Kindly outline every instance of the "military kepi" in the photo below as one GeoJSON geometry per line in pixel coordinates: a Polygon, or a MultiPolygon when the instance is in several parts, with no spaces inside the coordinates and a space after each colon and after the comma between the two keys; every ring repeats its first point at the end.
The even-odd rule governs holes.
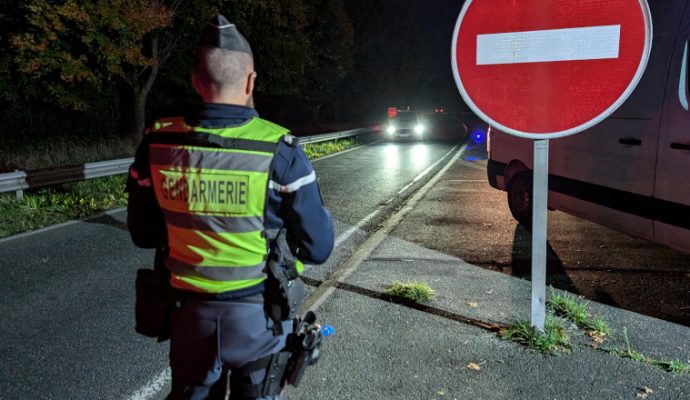
{"type": "Polygon", "coordinates": [[[204,31],[201,37],[200,46],[211,47],[247,53],[251,55],[252,53],[250,45],[244,37],[238,30],[235,25],[231,23],[222,15],[218,14],[211,19],[204,31]]]}

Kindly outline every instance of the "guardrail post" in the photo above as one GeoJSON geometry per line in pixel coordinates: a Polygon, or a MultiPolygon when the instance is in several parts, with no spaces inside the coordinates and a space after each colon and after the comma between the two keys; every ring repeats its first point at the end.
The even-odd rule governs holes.
{"type": "MultiPolygon", "coordinates": [[[[16,199],[18,200],[22,200],[23,198],[23,190],[21,189],[17,189],[15,193],[16,195],[16,199]]],[[[15,170],[15,172],[19,172],[21,170],[15,170]]]]}

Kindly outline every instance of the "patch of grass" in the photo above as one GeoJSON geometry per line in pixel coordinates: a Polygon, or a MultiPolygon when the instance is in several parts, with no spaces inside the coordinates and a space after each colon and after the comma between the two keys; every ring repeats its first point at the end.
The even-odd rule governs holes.
{"type": "Polygon", "coordinates": [[[539,352],[550,353],[562,352],[569,353],[572,348],[571,340],[563,325],[562,321],[550,318],[546,318],[545,324],[543,332],[533,328],[528,320],[519,320],[503,329],[498,333],[502,338],[516,342],[527,346],[539,352]]]}
{"type": "Polygon", "coordinates": [[[82,181],[34,190],[26,193],[23,199],[17,200],[14,193],[0,194],[0,237],[3,237],[73,219],[85,218],[113,208],[121,207],[126,205],[127,197],[124,191],[126,176],[114,176],[82,181]]]}
{"type": "Polygon", "coordinates": [[[324,142],[306,144],[302,146],[307,156],[310,160],[341,152],[354,147],[356,143],[355,139],[349,138],[337,140],[324,142]]]}
{"type": "Polygon", "coordinates": [[[602,318],[597,316],[589,320],[586,327],[589,331],[598,336],[602,337],[611,336],[611,329],[607,321],[602,318]]]}
{"type": "Polygon", "coordinates": [[[589,314],[587,310],[587,304],[578,302],[575,298],[569,295],[563,295],[555,294],[553,291],[547,302],[547,306],[555,315],[563,317],[573,322],[577,325],[582,327],[586,325],[589,319],[589,314]]]}
{"type": "Polygon", "coordinates": [[[412,282],[404,283],[397,281],[393,283],[393,285],[385,289],[383,293],[393,296],[409,299],[419,303],[429,301],[433,299],[435,292],[431,287],[424,283],[416,282],[412,282]]]}
{"type": "Polygon", "coordinates": [[[547,303],[548,308],[556,315],[564,318],[575,323],[578,327],[585,328],[591,336],[601,339],[611,334],[611,330],[607,322],[602,318],[598,316],[592,316],[588,309],[588,302],[580,302],[574,297],[568,294],[562,295],[556,293],[552,290],[547,303]]]}

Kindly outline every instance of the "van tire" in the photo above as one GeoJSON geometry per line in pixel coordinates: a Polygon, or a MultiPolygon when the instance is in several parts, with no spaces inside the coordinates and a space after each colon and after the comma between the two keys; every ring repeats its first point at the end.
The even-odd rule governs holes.
{"type": "Polygon", "coordinates": [[[508,203],[511,213],[516,220],[525,227],[530,229],[532,221],[532,194],[533,180],[531,172],[525,171],[517,174],[510,180],[507,186],[507,191],[508,203]]]}

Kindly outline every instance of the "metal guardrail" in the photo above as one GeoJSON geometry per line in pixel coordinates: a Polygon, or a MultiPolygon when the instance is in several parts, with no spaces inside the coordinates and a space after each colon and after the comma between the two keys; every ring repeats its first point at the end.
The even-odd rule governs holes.
{"type": "MultiPolygon", "coordinates": [[[[87,163],[80,165],[28,171],[18,171],[0,174],[0,193],[15,191],[17,198],[23,197],[23,190],[95,178],[117,175],[127,173],[129,166],[133,163],[133,158],[87,163]]],[[[352,137],[372,132],[373,128],[361,128],[352,130],[300,137],[298,142],[303,145],[352,137]]]]}
{"type": "Polygon", "coordinates": [[[356,136],[363,134],[372,132],[374,128],[361,128],[357,129],[351,130],[315,135],[311,136],[299,137],[299,143],[303,145],[306,144],[321,142],[340,139],[356,136]]]}

